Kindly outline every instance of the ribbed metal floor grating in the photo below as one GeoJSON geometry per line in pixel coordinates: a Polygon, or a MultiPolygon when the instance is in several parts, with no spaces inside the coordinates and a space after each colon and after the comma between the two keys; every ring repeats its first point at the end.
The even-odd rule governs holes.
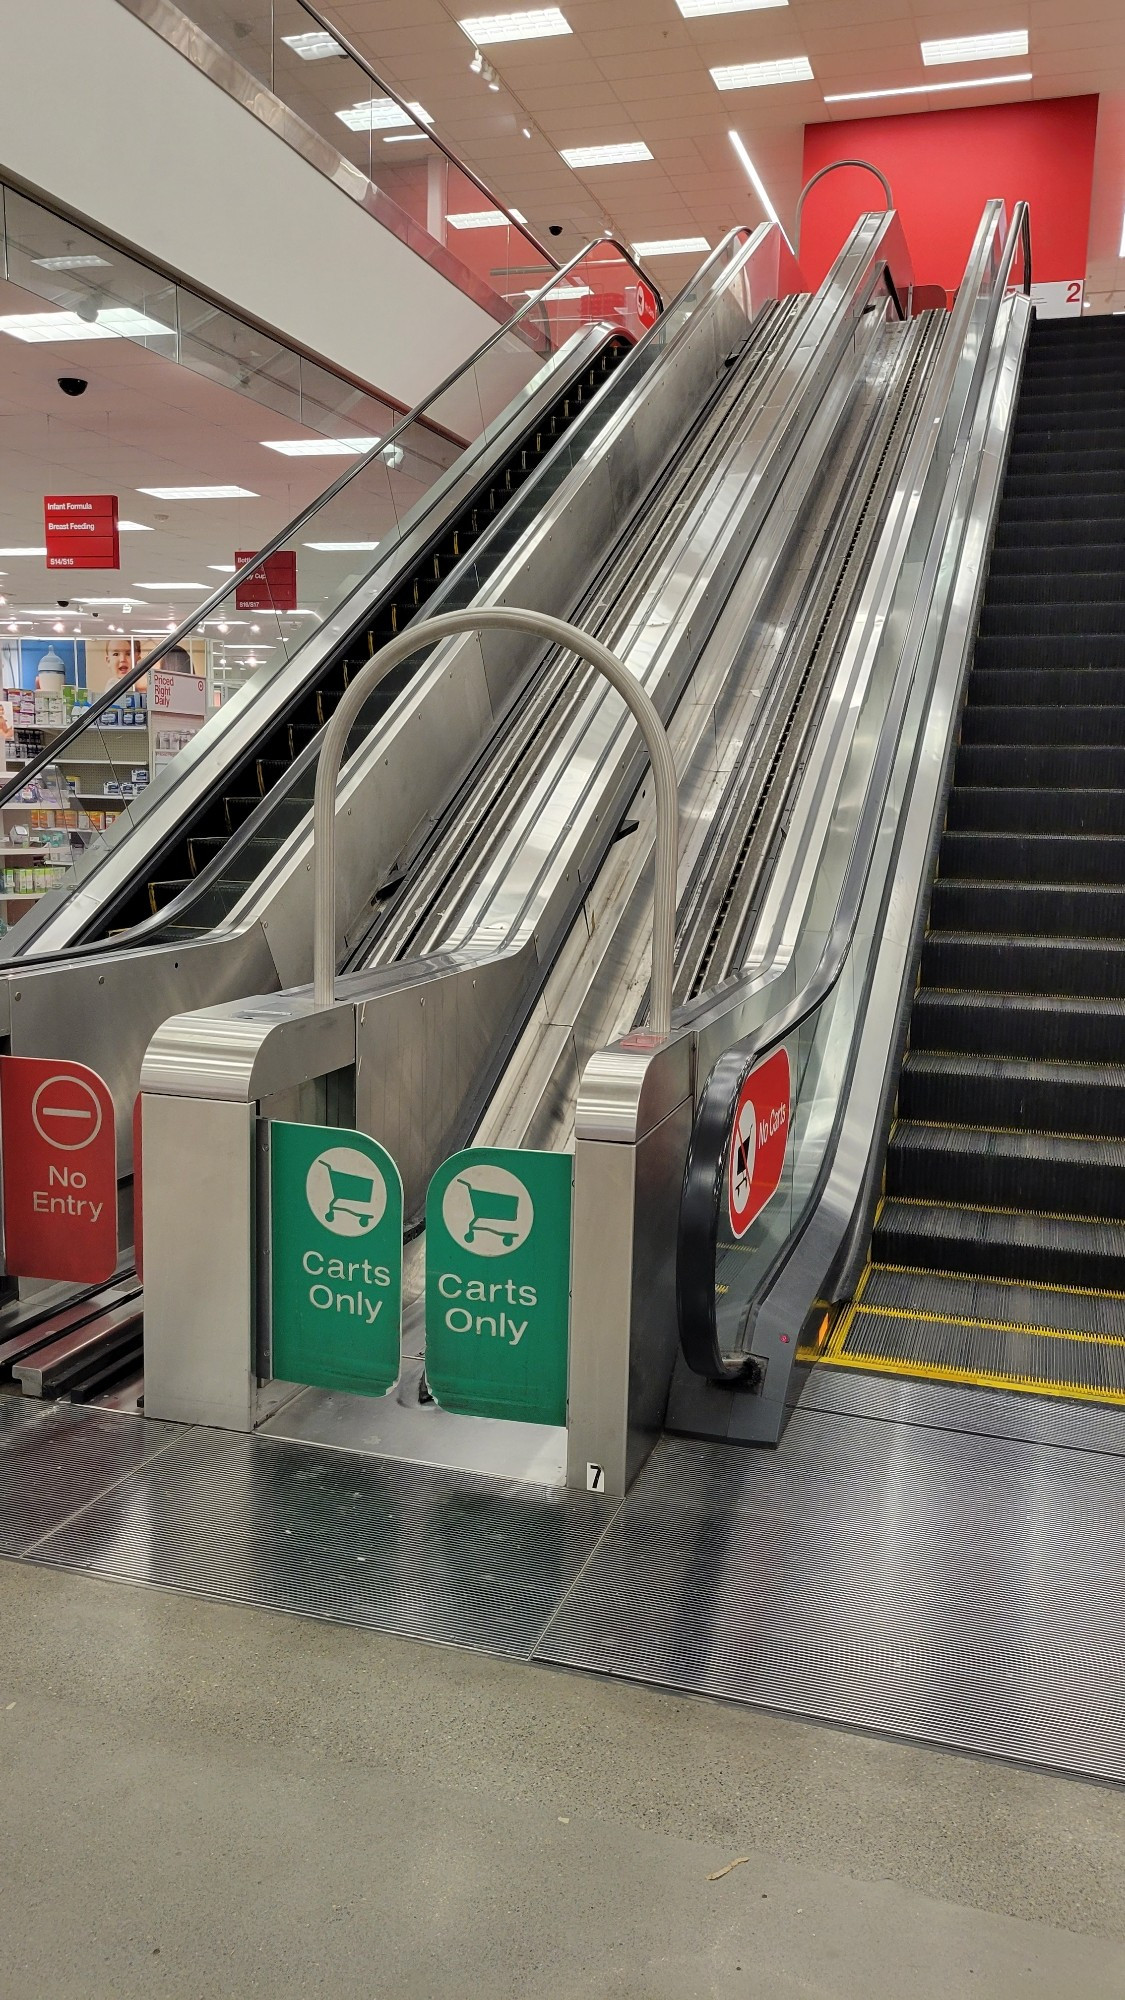
{"type": "Polygon", "coordinates": [[[775,1455],[665,1439],[549,1628],[536,1656],[563,1664],[1093,1776],[1125,1780],[1125,1593],[1119,1587],[1125,1532],[1121,1463],[1115,1458],[1004,1438],[961,1435],[799,1409],[775,1455]]]}

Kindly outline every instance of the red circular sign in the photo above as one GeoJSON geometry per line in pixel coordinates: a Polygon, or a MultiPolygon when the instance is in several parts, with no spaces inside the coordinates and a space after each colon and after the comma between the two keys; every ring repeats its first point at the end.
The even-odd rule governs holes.
{"type": "Polygon", "coordinates": [[[730,1138],[727,1183],[729,1224],[736,1240],[743,1236],[777,1190],[784,1165],[791,1115],[791,1067],[787,1050],[783,1046],[754,1067],[744,1079],[735,1105],[730,1138]]]}

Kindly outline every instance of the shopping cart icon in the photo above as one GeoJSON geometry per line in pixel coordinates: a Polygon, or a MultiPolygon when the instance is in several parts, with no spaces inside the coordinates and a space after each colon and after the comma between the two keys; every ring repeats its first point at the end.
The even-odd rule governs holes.
{"type": "Polygon", "coordinates": [[[387,1185],[379,1165],[354,1146],[339,1145],[322,1152],[311,1163],[306,1178],[305,1190],[309,1209],[318,1222],[336,1236],[364,1236],[381,1222],[387,1208],[387,1185]]]}
{"type": "Polygon", "coordinates": [[[511,1248],[523,1235],[519,1225],[519,1195],[478,1187],[464,1177],[459,1177],[459,1182],[468,1192],[473,1217],[464,1236],[465,1244],[472,1244],[480,1234],[498,1237],[505,1248],[511,1248]]]}
{"type": "Polygon", "coordinates": [[[376,1211],[379,1206],[373,1177],[345,1173],[327,1164],[331,1193],[331,1198],[323,1221],[330,1226],[338,1214],[352,1214],[363,1228],[369,1227],[376,1220],[376,1211]]]}

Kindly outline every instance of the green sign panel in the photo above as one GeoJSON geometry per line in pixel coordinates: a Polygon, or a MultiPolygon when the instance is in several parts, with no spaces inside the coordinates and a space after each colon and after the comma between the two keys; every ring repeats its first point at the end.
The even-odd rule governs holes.
{"type": "Polygon", "coordinates": [[[570,1281],[572,1160],[566,1155],[479,1147],[458,1154],[442,1166],[431,1181],[426,1207],[426,1374],[436,1401],[448,1411],[558,1425],[566,1422],[570,1281]]]}
{"type": "Polygon", "coordinates": [[[403,1215],[402,1182],[394,1161],[378,1143],[360,1132],[274,1121],[271,1128],[272,1368],[275,1379],[380,1396],[394,1386],[400,1371],[403,1215]]]}

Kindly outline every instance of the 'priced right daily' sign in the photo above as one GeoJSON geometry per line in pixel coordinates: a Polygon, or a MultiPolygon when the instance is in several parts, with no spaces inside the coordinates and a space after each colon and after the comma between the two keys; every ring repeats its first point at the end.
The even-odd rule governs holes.
{"type": "Polygon", "coordinates": [[[459,1154],[444,1164],[430,1183],[426,1214],[426,1371],[437,1404],[449,1411],[556,1425],[565,1424],[569,1312],[572,1162],[569,1156],[479,1147],[459,1154]]]}

